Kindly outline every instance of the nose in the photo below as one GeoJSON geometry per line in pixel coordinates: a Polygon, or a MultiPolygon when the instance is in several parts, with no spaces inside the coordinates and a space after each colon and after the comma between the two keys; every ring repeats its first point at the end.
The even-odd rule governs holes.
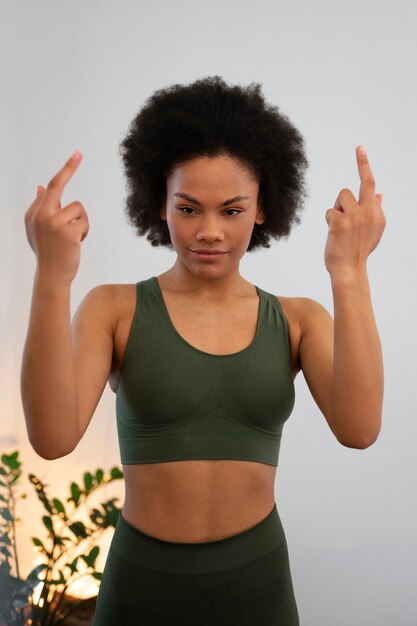
{"type": "Polygon", "coordinates": [[[224,234],[220,225],[216,220],[215,216],[207,216],[199,225],[198,231],[196,237],[198,241],[204,240],[207,241],[222,241],[224,238],[224,234]]]}

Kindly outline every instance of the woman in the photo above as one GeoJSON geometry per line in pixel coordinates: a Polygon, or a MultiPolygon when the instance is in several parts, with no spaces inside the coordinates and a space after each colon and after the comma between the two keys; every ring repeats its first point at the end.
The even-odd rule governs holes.
{"type": "Polygon", "coordinates": [[[246,281],[238,271],[244,252],[270,246],[269,240],[288,236],[305,192],[304,171],[308,164],[301,134],[283,114],[264,100],[259,85],[229,86],[217,76],[156,91],[137,115],[120,147],[129,185],[127,217],[139,236],[146,235],[152,245],[176,250],[175,265],[160,275],[141,279],[134,285],[101,285],[91,290],[81,303],[70,326],[69,291],[79,265],[80,245],[89,231],[86,211],[79,201],[60,209],[62,191],[80,163],[80,153],[67,163],[40,193],[25,215],[28,238],[38,260],[29,328],[22,369],[22,395],[29,436],[34,449],[46,459],[58,458],[71,452],[85,433],[107,380],[116,395],[117,428],[127,494],[104,567],[93,626],[123,625],[298,625],[299,617],[292,581],[286,540],[275,502],[274,483],[283,426],[294,406],[294,378],[301,368],[314,398],[337,439],[346,447],[365,448],[378,438],[382,403],[382,358],[366,276],[366,258],[381,239],[385,221],[367,158],[357,154],[361,184],[359,205],[349,190],[343,190],[326,216],[330,231],[325,256],[335,299],[335,323],[324,307],[312,299],[276,296],[246,281]]]}

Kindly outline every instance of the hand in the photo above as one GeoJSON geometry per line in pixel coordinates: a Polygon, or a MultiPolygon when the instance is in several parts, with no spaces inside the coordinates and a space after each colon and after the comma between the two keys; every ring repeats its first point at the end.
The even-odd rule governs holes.
{"type": "Polygon", "coordinates": [[[366,269],[366,259],[377,246],[382,236],[386,223],[386,219],[382,209],[382,194],[375,194],[375,180],[367,156],[360,153],[358,145],[356,152],[360,181],[359,200],[357,202],[352,192],[346,188],[341,190],[336,200],[334,207],[327,210],[325,215],[329,228],[328,237],[325,249],[325,261],[326,267],[330,274],[337,272],[346,272],[366,269]]]}
{"type": "Polygon", "coordinates": [[[37,196],[26,212],[24,217],[27,237],[30,245],[36,254],[38,263],[38,272],[60,283],[70,283],[77,273],[80,260],[80,242],[84,240],[89,230],[88,216],[81,202],[75,201],[62,208],[60,202],[64,187],[73,175],[83,157],[79,152],[77,157],[71,157],[66,163],[49,182],[47,188],[39,187],[37,196]]]}

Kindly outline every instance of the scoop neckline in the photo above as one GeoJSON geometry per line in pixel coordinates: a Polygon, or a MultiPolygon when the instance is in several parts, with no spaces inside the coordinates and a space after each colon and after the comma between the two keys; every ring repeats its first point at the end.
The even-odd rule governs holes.
{"type": "Polygon", "coordinates": [[[254,285],[257,292],[259,301],[258,304],[258,311],[255,335],[251,343],[246,347],[239,351],[228,354],[217,354],[209,353],[199,349],[192,345],[181,336],[175,327],[170,317],[157,277],[153,275],[152,280],[156,291],[160,299],[165,316],[167,319],[171,329],[180,341],[194,351],[205,356],[220,359],[238,356],[248,351],[256,345],[260,332],[260,327],[263,301],[262,297],[261,290],[257,285],[254,285]]]}

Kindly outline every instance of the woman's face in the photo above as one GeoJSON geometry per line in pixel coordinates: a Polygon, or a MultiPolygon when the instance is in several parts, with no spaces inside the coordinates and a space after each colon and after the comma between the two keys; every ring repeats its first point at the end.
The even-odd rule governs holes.
{"type": "Polygon", "coordinates": [[[166,204],[160,211],[161,218],[166,220],[172,243],[180,261],[193,273],[223,274],[238,266],[240,260],[247,250],[255,223],[260,224],[264,222],[264,216],[258,204],[259,183],[251,178],[249,172],[231,157],[222,155],[215,157],[199,157],[176,167],[166,180],[167,192],[166,204]],[[205,260],[193,251],[197,249],[220,250],[226,252],[213,260],[205,260]],[[231,199],[235,199],[226,205],[220,206],[231,199]]]}

